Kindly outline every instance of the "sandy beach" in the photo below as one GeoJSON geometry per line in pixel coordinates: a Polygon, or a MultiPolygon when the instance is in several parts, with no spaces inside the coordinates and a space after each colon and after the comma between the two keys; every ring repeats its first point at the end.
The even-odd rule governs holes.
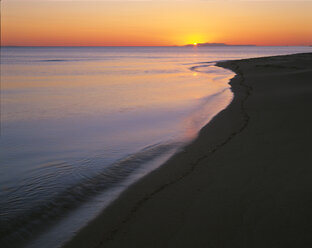
{"type": "Polygon", "coordinates": [[[311,135],[312,118],[311,114],[312,100],[312,53],[283,56],[279,56],[223,62],[217,65],[233,70],[237,75],[230,83],[235,96],[231,104],[202,129],[197,139],[165,164],[136,183],[125,192],[98,217],[76,235],[65,247],[85,247],[92,248],[99,247],[156,248],[165,247],[262,247],[312,247],[312,170],[311,135]]]}

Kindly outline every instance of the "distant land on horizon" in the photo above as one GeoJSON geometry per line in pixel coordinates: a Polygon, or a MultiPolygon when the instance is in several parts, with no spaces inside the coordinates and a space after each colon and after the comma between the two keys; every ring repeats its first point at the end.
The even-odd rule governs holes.
{"type": "Polygon", "coordinates": [[[196,46],[255,46],[257,45],[249,44],[245,45],[241,44],[237,45],[233,45],[224,43],[195,43],[193,44],[189,44],[185,45],[186,47],[193,46],[191,47],[196,46]]]}
{"type": "MultiPolygon", "coordinates": [[[[4,48],[8,48],[31,47],[81,47],[195,47],[193,46],[200,47],[249,47],[255,47],[257,46],[262,47],[262,45],[246,44],[247,45],[241,44],[236,44],[238,45],[233,44],[219,43],[191,43],[193,44],[179,45],[171,45],[163,46],[165,45],[157,46],[116,46],[112,45],[110,46],[106,45],[100,46],[77,45],[40,45],[36,46],[30,45],[32,46],[26,45],[1,45],[0,43],[0,47],[4,48]]],[[[312,47],[312,45],[264,45],[264,47],[267,46],[303,46],[312,47]]]]}

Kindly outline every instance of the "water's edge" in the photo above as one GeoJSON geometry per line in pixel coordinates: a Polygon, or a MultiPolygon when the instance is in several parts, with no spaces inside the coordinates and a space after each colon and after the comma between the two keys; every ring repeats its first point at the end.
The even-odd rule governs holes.
{"type": "MultiPolygon", "coordinates": [[[[226,83],[231,86],[230,89],[233,94],[233,96],[230,102],[226,107],[222,109],[211,118],[198,132],[196,137],[191,141],[186,144],[169,158],[163,163],[157,167],[154,171],[150,171],[149,173],[133,183],[126,189],[100,213],[99,218],[107,212],[106,209],[111,210],[107,208],[114,208],[120,199],[125,198],[125,195],[127,195],[128,191],[134,188],[142,182],[149,176],[153,176],[152,174],[158,170],[162,170],[165,165],[169,164],[182,154],[186,151],[188,147],[192,147],[193,144],[196,143],[199,138],[202,138],[202,131],[208,127],[210,123],[218,117],[220,113],[227,109],[233,102],[235,97],[235,92],[232,87],[231,83],[237,76],[236,72],[233,70],[234,76],[226,83]]],[[[177,179],[160,186],[160,188],[156,188],[150,194],[139,200],[133,208],[129,210],[129,215],[133,215],[138,210],[141,205],[151,197],[164,189],[168,186],[180,180],[186,176],[193,171],[195,165],[190,165],[190,171],[184,172],[181,176],[177,175],[177,179]]],[[[83,229],[88,229],[88,225],[92,225],[96,218],[89,223],[83,228],[78,232],[70,239],[60,247],[67,248],[75,247],[75,242],[81,237],[85,237],[80,234],[85,230],[83,229]]],[[[111,239],[110,235],[112,235],[119,230],[118,227],[113,227],[108,234],[109,237],[97,237],[97,241],[94,240],[94,244],[97,243],[102,243],[103,239],[111,239]]],[[[127,216],[128,218],[122,220],[120,217],[121,222],[120,224],[126,223],[131,217],[127,216]]],[[[226,70],[232,70],[219,65],[216,60],[216,66],[220,67],[226,70]]],[[[220,60],[220,62],[227,62],[227,60],[220,60]]],[[[137,196],[133,198],[138,198],[137,196]]]]}
{"type": "MultiPolygon", "coordinates": [[[[36,209],[28,214],[29,221],[16,223],[18,224],[10,223],[3,225],[16,234],[16,237],[21,239],[24,244],[19,243],[15,246],[10,245],[5,247],[20,247],[26,243],[28,247],[33,248],[45,246],[49,248],[59,247],[69,241],[87,225],[99,215],[108,207],[121,198],[122,194],[154,171],[160,169],[167,161],[184,152],[186,147],[190,146],[198,140],[200,134],[208,125],[217,116],[231,105],[235,97],[235,93],[230,102],[225,107],[217,108],[218,112],[208,118],[206,122],[199,129],[195,128],[197,136],[187,142],[173,142],[163,143],[163,142],[152,144],[123,157],[123,158],[109,165],[106,169],[81,182],[83,183],[73,185],[54,197],[52,201],[48,202],[43,206],[39,206],[39,213],[43,213],[43,219],[36,209]],[[86,213],[93,216],[86,221],[80,217],[86,213]],[[43,227],[37,231],[31,227],[40,226],[40,220],[43,227]],[[28,231],[23,238],[23,233],[18,232],[22,229],[28,231]],[[120,177],[111,177],[118,172],[122,172],[120,177]],[[28,236],[32,238],[31,242],[27,244],[28,236]],[[59,230],[67,230],[68,233],[63,232],[59,230]],[[70,195],[70,199],[65,197],[70,195]],[[94,205],[97,208],[95,212],[94,205]],[[96,212],[96,215],[92,214],[96,212]]],[[[217,61],[189,63],[198,65],[187,68],[195,73],[203,73],[200,69],[211,65],[220,67],[224,70],[226,70],[219,62],[225,62],[229,60],[219,60],[217,61]]],[[[2,229],[0,224],[0,236],[6,236],[6,229],[2,229]]],[[[223,80],[225,84],[231,84],[232,79],[237,76],[237,72],[231,80],[223,80]]],[[[234,92],[232,87],[226,90],[234,92]]],[[[201,114],[206,112],[201,108],[201,114]]],[[[214,95],[222,94],[222,92],[218,92],[214,95]]],[[[201,101],[200,104],[208,104],[201,101]]],[[[230,72],[236,72],[235,69],[230,72]]]]}
{"type": "MultiPolygon", "coordinates": [[[[219,111],[212,116],[208,117],[207,122],[197,131],[197,135],[193,139],[183,143],[179,142],[168,144],[156,144],[155,146],[147,147],[137,154],[131,155],[113,164],[104,172],[96,176],[95,180],[97,184],[96,188],[92,187],[94,180],[91,185],[87,180],[83,186],[71,187],[67,192],[73,192],[71,202],[66,201],[62,202],[62,196],[59,197],[58,201],[63,203],[51,212],[52,215],[58,210],[63,212],[63,216],[51,216],[54,222],[50,226],[40,230],[40,233],[36,234],[37,238],[30,241],[26,246],[28,248],[46,247],[60,247],[70,240],[82,229],[86,226],[117,199],[119,198],[121,194],[134,184],[143,179],[146,175],[159,168],[163,165],[170,159],[196,140],[201,129],[205,127],[214,117],[224,109],[219,109],[219,111]],[[109,171],[113,172],[117,169],[123,168],[124,173],[119,182],[109,180],[109,171]],[[92,218],[85,222],[79,217],[84,214],[93,211],[97,212],[92,218]],[[81,198],[81,190],[86,193],[87,197],[81,198]],[[140,160],[144,160],[148,162],[142,164],[135,163],[140,160]],[[67,230],[67,232],[61,232],[58,230],[67,230]],[[150,149],[151,153],[145,154],[150,149]],[[158,150],[154,154],[153,150],[158,150]],[[125,164],[129,165],[127,167],[123,166],[125,164]],[[74,193],[79,190],[79,194],[74,193]],[[159,149],[163,151],[160,154],[159,149]],[[146,156],[150,157],[146,160],[146,156]],[[109,191],[104,190],[109,188],[109,191]],[[94,205],[97,209],[95,210],[94,205]]],[[[196,69],[200,67],[215,66],[215,61],[188,68],[192,71],[197,71],[196,69]]],[[[54,207],[53,203],[46,209],[50,210],[54,207]]],[[[231,104],[233,97],[232,98],[226,107],[231,104]]],[[[226,84],[230,83],[227,80],[226,84]]],[[[49,226],[47,221],[46,226],[49,226]]],[[[229,69],[221,68],[225,70],[229,69]]]]}
{"type": "MultiPolygon", "coordinates": [[[[168,197],[174,192],[178,193],[183,195],[183,191],[181,192],[166,190],[171,186],[187,177],[197,168],[207,164],[202,162],[212,154],[227,144],[234,138],[246,129],[250,120],[249,114],[245,108],[247,99],[251,96],[253,88],[245,79],[244,75],[234,60],[220,65],[231,69],[236,72],[236,76],[230,82],[234,94],[234,98],[230,105],[225,110],[220,112],[211,122],[201,129],[200,134],[197,139],[190,144],[189,149],[185,151],[185,156],[180,152],[180,159],[191,157],[192,165],[188,166],[184,163],[183,173],[176,175],[166,175],[178,168],[173,163],[169,163],[167,168],[162,168],[159,173],[154,173],[148,177],[154,182],[151,183],[145,178],[138,183],[132,186],[128,192],[118,199],[118,203],[111,207],[110,211],[103,212],[98,221],[94,223],[80,233],[69,243],[65,246],[66,248],[77,247],[87,247],[82,245],[75,246],[79,241],[83,241],[82,244],[88,244],[91,240],[93,245],[90,242],[90,247],[104,247],[107,241],[113,240],[116,234],[125,233],[129,231],[129,224],[132,220],[135,224],[142,223],[142,217],[138,223],[134,221],[136,216],[140,217],[145,216],[151,212],[146,210],[156,209],[145,203],[154,198],[159,199],[156,195],[164,191],[170,194],[161,194],[165,204],[155,205],[162,207],[170,206],[166,201],[168,197]],[[218,138],[215,142],[207,142],[207,134],[214,134],[215,130],[218,138]],[[201,148],[202,143],[209,146],[204,148],[205,152],[192,153],[186,154],[201,148]],[[221,131],[216,128],[220,124],[224,127],[230,127],[229,130],[221,131]],[[149,189],[141,190],[142,186],[149,186],[149,189]],[[233,126],[228,124],[229,120],[236,124],[233,126]],[[107,216],[107,225],[103,222],[107,216]],[[167,177],[163,180],[160,175],[167,177]],[[138,212],[143,208],[145,211],[138,212]],[[115,215],[112,218],[109,214],[115,215]],[[100,227],[102,230],[95,230],[100,227]],[[128,228],[128,230],[123,229],[123,227],[128,228]],[[126,206],[122,206],[123,202],[126,206]]],[[[174,206],[179,208],[179,200],[174,206]]],[[[199,190],[197,187],[190,192],[199,190]]],[[[174,158],[179,161],[178,156],[174,158]]],[[[247,60],[243,62],[253,62],[247,60]]],[[[172,210],[168,213],[173,213],[172,210]]]]}

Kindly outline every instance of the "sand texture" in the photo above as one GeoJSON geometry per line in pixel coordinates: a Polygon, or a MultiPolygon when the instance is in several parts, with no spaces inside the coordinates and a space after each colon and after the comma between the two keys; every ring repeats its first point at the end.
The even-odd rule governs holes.
{"type": "Polygon", "coordinates": [[[312,54],[298,54],[296,55],[268,57],[218,63],[221,66],[232,70],[238,74],[231,82],[234,98],[231,104],[202,129],[198,138],[180,153],[176,155],[160,168],[148,175],[132,186],[97,218],[64,247],[107,248],[115,247],[140,248],[186,247],[193,248],[241,248],[312,247],[312,153],[311,149],[312,131],[312,54]]]}

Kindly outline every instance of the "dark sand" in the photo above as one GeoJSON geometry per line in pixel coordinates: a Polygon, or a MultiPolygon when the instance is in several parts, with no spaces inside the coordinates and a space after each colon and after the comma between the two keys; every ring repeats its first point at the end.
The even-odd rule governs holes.
{"type": "Polygon", "coordinates": [[[312,247],[312,153],[311,149],[312,131],[312,54],[300,54],[296,55],[269,57],[219,63],[219,66],[232,69],[238,74],[231,82],[235,97],[229,107],[217,115],[200,133],[199,137],[181,153],[175,156],[163,166],[145,177],[129,189],[97,218],[79,233],[66,247],[84,248],[105,247],[145,248],[180,247],[261,248],[280,247],[305,248],[312,247]]]}

